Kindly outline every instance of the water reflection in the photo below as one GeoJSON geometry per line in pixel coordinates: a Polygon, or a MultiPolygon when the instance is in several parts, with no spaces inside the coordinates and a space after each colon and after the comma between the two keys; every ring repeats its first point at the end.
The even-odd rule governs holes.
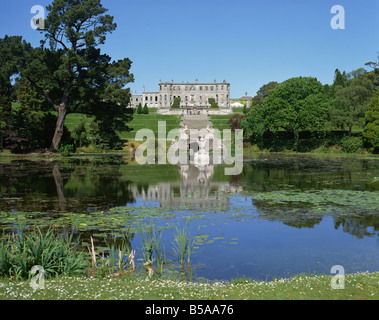
{"type": "Polygon", "coordinates": [[[247,207],[242,209],[231,202],[230,193],[242,199],[249,196],[238,194],[243,191],[248,194],[253,192],[291,190],[323,190],[327,189],[367,191],[374,192],[379,191],[379,161],[375,159],[355,159],[323,158],[290,156],[260,155],[245,163],[242,174],[238,176],[224,176],[224,166],[209,165],[201,166],[190,165],[144,166],[129,164],[130,159],[119,157],[99,157],[72,159],[61,161],[23,161],[19,160],[0,164],[0,211],[59,212],[72,212],[83,213],[104,210],[119,206],[132,206],[149,205],[162,208],[184,207],[198,210],[215,207],[222,205],[232,212],[237,209],[249,215],[253,212],[262,220],[281,223],[287,226],[300,229],[315,229],[328,215],[333,217],[334,228],[359,238],[377,236],[379,227],[378,210],[361,215],[343,215],[311,210],[305,204],[299,207],[271,206],[264,202],[250,199],[247,207]]]}
{"type": "Polygon", "coordinates": [[[166,208],[185,207],[194,209],[211,208],[221,204],[228,205],[230,199],[224,195],[230,191],[242,191],[242,187],[237,187],[228,181],[212,181],[215,169],[215,165],[179,165],[178,169],[180,180],[171,182],[159,182],[155,184],[149,184],[147,190],[138,188],[138,184],[131,184],[130,189],[134,199],[142,198],[144,205],[146,201],[158,202],[160,208],[166,208]]]}

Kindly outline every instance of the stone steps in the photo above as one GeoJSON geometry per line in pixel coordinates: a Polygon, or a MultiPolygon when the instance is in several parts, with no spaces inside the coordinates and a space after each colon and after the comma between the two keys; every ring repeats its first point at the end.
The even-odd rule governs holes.
{"type": "Polygon", "coordinates": [[[195,129],[199,130],[201,129],[205,129],[210,125],[211,125],[210,121],[208,119],[207,115],[184,115],[183,118],[183,125],[186,126],[187,126],[188,130],[195,129]]]}

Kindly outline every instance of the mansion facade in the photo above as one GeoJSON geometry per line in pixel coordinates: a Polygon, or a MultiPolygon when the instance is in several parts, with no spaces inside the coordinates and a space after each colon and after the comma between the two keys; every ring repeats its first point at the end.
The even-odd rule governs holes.
{"type": "Polygon", "coordinates": [[[209,98],[214,98],[220,109],[230,109],[230,84],[225,81],[221,82],[214,81],[214,83],[199,83],[197,79],[194,83],[183,83],[165,82],[159,81],[159,91],[155,92],[145,92],[145,87],[143,87],[143,93],[139,95],[134,93],[131,97],[130,107],[136,108],[140,103],[143,107],[146,103],[149,108],[156,108],[160,111],[170,109],[174,102],[174,98],[181,97],[180,108],[189,108],[193,107],[208,108],[210,107],[209,98]]]}

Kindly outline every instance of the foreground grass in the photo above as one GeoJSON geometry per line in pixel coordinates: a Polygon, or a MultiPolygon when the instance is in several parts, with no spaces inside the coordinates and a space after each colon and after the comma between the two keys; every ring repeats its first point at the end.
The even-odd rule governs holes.
{"type": "Polygon", "coordinates": [[[286,279],[280,279],[269,282],[251,281],[242,279],[229,282],[215,282],[211,283],[185,282],[163,279],[150,279],[136,276],[112,277],[100,279],[91,277],[87,278],[72,278],[64,277],[45,281],[45,288],[34,291],[30,286],[30,281],[13,281],[6,279],[0,280],[0,300],[116,300],[257,300],[261,299],[268,300],[358,300],[379,299],[379,273],[361,273],[345,276],[345,289],[333,290],[331,286],[332,276],[323,275],[317,276],[301,275],[286,279]]]}

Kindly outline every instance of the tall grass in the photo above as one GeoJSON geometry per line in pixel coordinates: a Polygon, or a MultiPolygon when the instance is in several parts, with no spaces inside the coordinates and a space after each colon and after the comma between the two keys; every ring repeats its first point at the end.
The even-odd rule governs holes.
{"type": "Polygon", "coordinates": [[[131,239],[134,235],[130,232],[129,228],[123,236],[121,240],[114,236],[112,243],[107,243],[107,249],[101,253],[97,254],[96,253],[93,240],[90,236],[91,244],[91,248],[87,247],[89,252],[92,260],[92,271],[95,271],[97,275],[102,276],[110,276],[121,275],[130,271],[135,272],[135,263],[134,259],[135,255],[135,251],[132,250],[131,245],[131,239]],[[132,270],[127,266],[132,265],[132,270]]]}
{"type": "Polygon", "coordinates": [[[59,275],[74,276],[83,274],[88,265],[88,258],[82,251],[78,250],[78,242],[73,240],[73,234],[68,235],[64,234],[59,236],[50,229],[45,233],[37,228],[32,231],[14,234],[3,235],[0,244],[0,275],[22,279],[29,279],[31,275],[31,270],[34,266],[38,265],[43,267],[47,278],[59,275]]]}
{"type": "Polygon", "coordinates": [[[191,236],[189,232],[187,227],[182,229],[180,229],[176,226],[175,225],[175,230],[173,244],[173,249],[175,254],[178,258],[180,262],[181,265],[184,265],[185,261],[186,256],[187,258],[187,264],[190,264],[191,255],[193,251],[195,241],[191,236]]]}
{"type": "Polygon", "coordinates": [[[156,230],[153,224],[151,224],[144,229],[140,228],[141,243],[141,247],[144,260],[145,264],[151,264],[155,261],[157,268],[161,268],[166,261],[165,253],[162,241],[162,230],[156,230]]]}

